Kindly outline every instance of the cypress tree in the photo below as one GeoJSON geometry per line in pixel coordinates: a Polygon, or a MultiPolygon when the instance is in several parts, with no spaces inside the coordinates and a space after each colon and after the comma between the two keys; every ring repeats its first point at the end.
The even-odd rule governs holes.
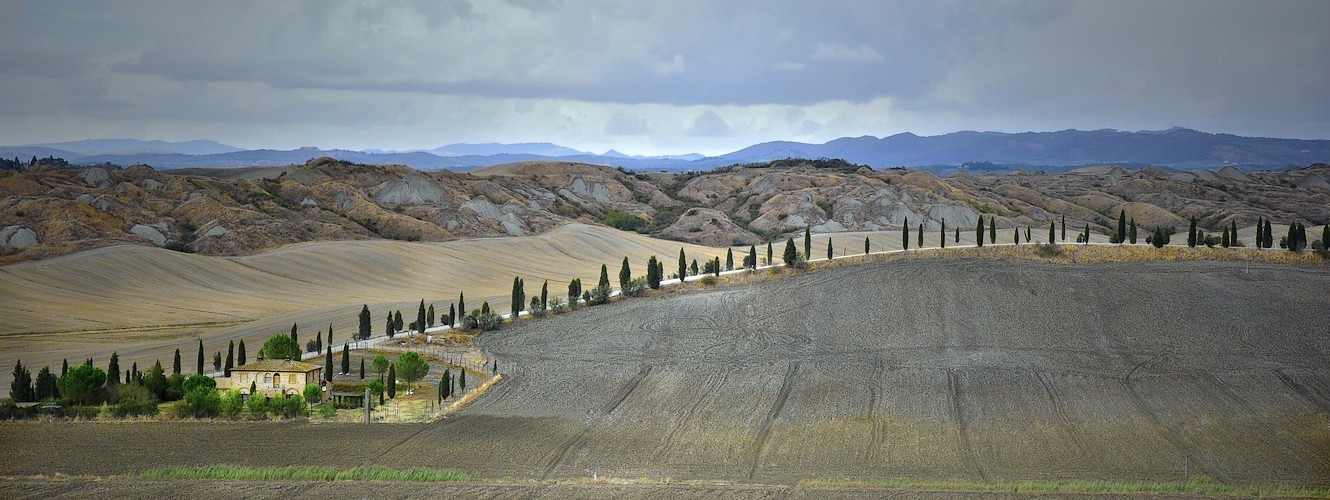
{"type": "Polygon", "coordinates": [[[318,331],[320,332],[316,332],[316,339],[314,340],[315,348],[311,352],[317,353],[322,352],[323,348],[323,342],[322,331],[318,331]]]}
{"type": "Polygon", "coordinates": [[[387,316],[385,326],[385,334],[388,338],[392,338],[395,334],[394,323],[391,312],[387,316]]]}
{"type": "Polygon", "coordinates": [[[220,350],[215,352],[213,359],[213,365],[214,371],[220,371],[222,368],[222,358],[220,350]]]}
{"type": "Polygon", "coordinates": [[[1330,250],[1330,224],[1324,224],[1321,238],[1322,244],[1322,250],[1330,250]]]}
{"type": "Polygon", "coordinates": [[[359,322],[357,340],[362,340],[367,339],[372,335],[371,326],[371,315],[366,303],[359,314],[359,322]]]}
{"type": "Polygon", "coordinates": [[[332,382],[333,378],[333,367],[334,369],[333,360],[332,346],[331,344],[326,347],[326,351],[324,369],[324,379],[329,382],[332,382]]]}
{"type": "Polygon", "coordinates": [[[734,261],[733,256],[732,249],[727,249],[725,270],[729,271],[733,270],[734,266],[734,261]]]}
{"type": "Polygon", "coordinates": [[[902,226],[902,250],[908,250],[909,248],[910,235],[909,234],[909,224],[908,217],[906,217],[903,225],[902,226]]]}
{"type": "Polygon", "coordinates": [[[1187,242],[1188,246],[1192,248],[1196,247],[1198,242],[1197,233],[1197,224],[1195,216],[1192,216],[1190,221],[1189,228],[1188,238],[1187,242]]]}
{"type": "Polygon", "coordinates": [[[36,396],[32,381],[31,374],[27,368],[22,365],[21,360],[16,362],[11,383],[10,396],[14,402],[30,402],[34,400],[36,396]]]}
{"type": "Polygon", "coordinates": [[[720,261],[720,257],[715,257],[713,260],[713,267],[712,267],[715,277],[719,277],[721,272],[720,261]]]}
{"type": "Polygon", "coordinates": [[[231,371],[234,366],[234,352],[235,344],[233,340],[228,343],[228,350],[225,362],[224,369],[224,376],[229,377],[231,376],[231,371]]]}
{"type": "Polygon", "coordinates": [[[440,380],[440,391],[442,398],[446,399],[450,397],[452,386],[450,369],[445,368],[440,380]]]}
{"type": "Polygon", "coordinates": [[[621,290],[627,289],[628,285],[632,278],[630,266],[628,258],[624,256],[618,276],[621,290]]]}
{"type": "Polygon", "coordinates": [[[1224,225],[1222,230],[1221,243],[1221,247],[1226,248],[1230,247],[1230,236],[1229,229],[1228,225],[1224,225]]]}
{"type": "MultiPolygon", "coordinates": [[[[179,348],[176,348],[174,355],[172,369],[172,375],[180,375],[182,370],[182,361],[181,354],[179,348]]],[[[118,375],[118,370],[111,370],[107,373],[118,375]]],[[[242,343],[243,346],[243,340],[242,343]]]]}
{"type": "Polygon", "coordinates": [[[1015,228],[1013,228],[1013,240],[1016,245],[1020,245],[1020,238],[1019,229],[1015,228]]]}
{"type": "Polygon", "coordinates": [[[1055,242],[1055,229],[1056,223],[1050,223],[1050,227],[1048,237],[1047,243],[1052,244],[1055,242]]]}
{"type": "Polygon", "coordinates": [[[68,372],[68,363],[67,358],[66,358],[62,360],[62,366],[61,377],[65,376],[68,372]]]}
{"type": "MultiPolygon", "coordinates": [[[[435,325],[436,316],[434,307],[432,303],[428,307],[426,314],[426,318],[427,326],[431,328],[435,325]]],[[[328,335],[331,337],[331,329],[328,335]]],[[[331,344],[331,339],[330,337],[329,344],[331,344]]]]}
{"type": "Polygon", "coordinates": [[[607,267],[604,263],[602,266],[598,283],[598,288],[610,289],[610,283],[607,272],[607,267]]]}
{"type": "Polygon", "coordinates": [[[959,244],[959,240],[960,234],[959,227],[954,228],[954,237],[953,242],[957,244],[959,244]]]}
{"type": "Polygon", "coordinates": [[[828,238],[827,246],[826,255],[827,260],[832,260],[834,256],[833,244],[831,239],[828,238]]]}
{"type": "Polygon", "coordinates": [[[679,253],[678,265],[677,270],[677,274],[682,283],[684,279],[687,275],[687,261],[685,255],[684,249],[682,247],[679,253]]]}
{"type": "Polygon", "coordinates": [[[118,352],[113,351],[108,364],[108,374],[110,374],[107,379],[107,386],[114,385],[118,378],[119,370],[118,352]]]}
{"type": "Polygon", "coordinates": [[[395,398],[397,390],[397,380],[395,368],[395,362],[394,364],[390,364],[387,385],[387,391],[389,399],[395,398]]]}
{"type": "MultiPolygon", "coordinates": [[[[459,292],[459,299],[457,303],[457,314],[464,316],[468,313],[468,311],[465,306],[464,292],[459,292]]],[[[456,322],[456,316],[452,319],[456,322]]]]}
{"type": "Polygon", "coordinates": [[[546,279],[542,286],[540,298],[543,309],[548,310],[548,279],[546,279]]]}
{"type": "Polygon", "coordinates": [[[1132,245],[1137,244],[1137,227],[1133,216],[1130,220],[1129,227],[1129,240],[1132,245]]]}
{"type": "Polygon", "coordinates": [[[792,238],[788,238],[783,254],[783,260],[786,266],[792,266],[798,258],[796,250],[792,238]]]}
{"type": "Polygon", "coordinates": [[[1088,222],[1085,226],[1085,230],[1084,235],[1085,235],[1084,242],[1085,245],[1088,245],[1089,241],[1090,233],[1089,234],[1088,222]]]}
{"type": "Polygon", "coordinates": [[[1061,234],[1061,241],[1065,242],[1066,238],[1066,218],[1064,213],[1061,217],[1061,223],[1062,227],[1061,234]]]}
{"type": "Polygon", "coordinates": [[[806,225],[805,229],[804,238],[804,251],[803,255],[806,260],[811,260],[811,232],[810,227],[806,225]]]}
{"type": "Polygon", "coordinates": [[[750,249],[748,258],[750,258],[749,269],[755,269],[757,266],[757,257],[755,245],[750,245],[750,249]]]}
{"type": "Polygon", "coordinates": [[[869,237],[865,237],[864,242],[864,254],[867,255],[870,253],[870,242],[869,237]]]}
{"type": "Polygon", "coordinates": [[[402,317],[401,310],[396,310],[394,317],[394,328],[395,332],[399,332],[404,330],[405,324],[402,317]]]}
{"type": "Polygon", "coordinates": [[[522,281],[516,276],[513,281],[510,304],[511,313],[513,318],[517,318],[523,309],[524,295],[522,288],[522,281]]]}
{"type": "Polygon", "coordinates": [[[359,372],[359,379],[364,381],[365,377],[365,359],[361,357],[360,361],[359,372]]]}
{"type": "Polygon", "coordinates": [[[978,247],[983,247],[984,241],[984,219],[983,215],[980,215],[977,222],[976,229],[976,241],[978,247]]]}
{"type": "Polygon", "coordinates": [[[198,344],[197,363],[197,374],[204,374],[204,353],[202,340],[200,339],[198,344]]]}
{"type": "Polygon", "coordinates": [[[1032,241],[1031,234],[1031,227],[1027,225],[1027,227],[1025,233],[1025,239],[1026,243],[1030,243],[1032,241]]]}
{"type": "Polygon", "coordinates": [[[292,324],[290,335],[291,338],[296,341],[297,345],[300,345],[298,335],[297,326],[296,322],[292,324]]]}
{"type": "Polygon", "coordinates": [[[924,224],[920,223],[918,226],[917,239],[917,247],[921,249],[924,248],[924,224]]]}
{"type": "Polygon", "coordinates": [[[996,238],[995,217],[989,217],[989,235],[991,244],[996,244],[996,238]]]}
{"type": "Polygon", "coordinates": [[[1267,218],[1265,225],[1264,235],[1265,243],[1265,248],[1273,248],[1272,222],[1267,218]]]}
{"type": "Polygon", "coordinates": [[[941,248],[945,249],[946,245],[945,238],[946,227],[945,218],[941,219],[941,227],[939,235],[939,239],[940,247],[941,248]]]}
{"type": "Polygon", "coordinates": [[[1126,240],[1126,232],[1127,222],[1125,214],[1125,210],[1120,210],[1120,215],[1119,215],[1116,239],[1118,244],[1123,244],[1126,240]]]}
{"type": "Polygon", "coordinates": [[[766,258],[767,256],[766,262],[768,266],[774,264],[773,257],[773,243],[769,240],[767,244],[766,253],[766,258]]]}
{"type": "Polygon", "coordinates": [[[238,346],[238,352],[237,356],[238,360],[237,362],[237,366],[241,366],[245,365],[247,361],[245,344],[243,339],[240,339],[238,346]]]}
{"type": "Polygon", "coordinates": [[[660,288],[661,276],[658,266],[658,263],[654,255],[649,257],[647,264],[647,283],[649,288],[654,289],[660,288]]]}
{"type": "Polygon", "coordinates": [[[459,374],[458,383],[459,389],[462,394],[465,394],[466,388],[466,374],[465,370],[459,370],[459,374]]]}
{"type": "Polygon", "coordinates": [[[1230,236],[1230,246],[1234,247],[1238,246],[1238,236],[1236,224],[1236,220],[1231,221],[1230,236]]]}
{"type": "Polygon", "coordinates": [[[349,343],[344,343],[341,360],[341,374],[346,375],[350,374],[349,346],[349,343]]]}
{"type": "Polygon", "coordinates": [[[449,308],[449,312],[448,316],[447,325],[451,328],[455,326],[456,316],[457,312],[454,304],[450,304],[449,308]]]}

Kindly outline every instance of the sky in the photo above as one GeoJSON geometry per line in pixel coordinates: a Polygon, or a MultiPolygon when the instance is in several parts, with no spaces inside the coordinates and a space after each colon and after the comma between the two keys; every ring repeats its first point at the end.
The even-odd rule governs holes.
{"type": "Polygon", "coordinates": [[[818,143],[845,136],[934,135],[963,130],[1018,132],[1075,129],[1159,130],[1175,126],[1252,136],[1330,140],[1330,1],[1124,0],[1062,1],[771,1],[472,0],[370,1],[13,0],[0,2],[0,143],[11,145],[97,138],[210,139],[245,148],[427,149],[458,142],[551,142],[598,154],[612,148],[628,154],[720,154],[774,139],[818,143]]]}

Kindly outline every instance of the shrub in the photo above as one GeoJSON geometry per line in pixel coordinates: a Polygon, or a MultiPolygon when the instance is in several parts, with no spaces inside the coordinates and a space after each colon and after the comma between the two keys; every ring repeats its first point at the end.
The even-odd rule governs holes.
{"type": "Polygon", "coordinates": [[[568,309],[562,298],[556,296],[549,299],[549,310],[556,314],[564,312],[568,309]]]}
{"type": "Polygon", "coordinates": [[[232,418],[236,417],[244,410],[243,396],[238,390],[232,389],[226,392],[221,398],[220,411],[221,415],[232,418]]]}
{"type": "Polygon", "coordinates": [[[253,418],[262,419],[267,417],[269,409],[269,404],[266,397],[261,395],[251,395],[246,405],[246,407],[250,414],[253,418]]]}
{"type": "Polygon", "coordinates": [[[638,277],[630,280],[622,290],[625,295],[632,296],[639,296],[645,293],[648,287],[647,284],[647,279],[644,277],[638,277]]]}
{"type": "Polygon", "coordinates": [[[708,286],[714,286],[717,282],[717,278],[713,276],[710,275],[702,277],[700,281],[703,285],[708,286]]]}
{"type": "Polygon", "coordinates": [[[1063,255],[1063,251],[1058,243],[1048,242],[1050,243],[1036,244],[1035,253],[1041,257],[1047,258],[1051,258],[1063,255]]]}
{"type": "Polygon", "coordinates": [[[181,241],[172,239],[167,241],[162,247],[166,249],[184,253],[192,253],[195,251],[189,245],[181,241]]]}
{"type": "Polygon", "coordinates": [[[300,394],[295,394],[283,399],[274,400],[274,414],[279,414],[285,418],[293,418],[307,415],[306,407],[304,398],[300,394]]]}
{"type": "Polygon", "coordinates": [[[622,230],[643,233],[649,231],[650,225],[647,220],[639,216],[633,214],[610,209],[602,220],[603,224],[622,230]]]}
{"type": "Polygon", "coordinates": [[[182,417],[194,417],[198,418],[215,417],[221,413],[221,397],[215,388],[199,386],[190,391],[186,391],[184,403],[177,406],[178,415],[182,417]]]}

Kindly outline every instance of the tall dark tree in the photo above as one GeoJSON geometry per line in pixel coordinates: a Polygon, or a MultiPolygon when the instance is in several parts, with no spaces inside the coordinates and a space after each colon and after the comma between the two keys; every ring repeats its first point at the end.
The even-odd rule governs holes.
{"type": "MultiPolygon", "coordinates": [[[[435,326],[436,316],[434,306],[431,302],[428,307],[426,313],[426,320],[427,326],[431,328],[435,326]]],[[[331,344],[331,340],[330,338],[329,344],[331,344]]]]}
{"type": "Polygon", "coordinates": [[[946,226],[945,217],[941,221],[941,228],[939,234],[939,247],[945,249],[946,247],[945,235],[946,233],[946,226]]]}
{"type": "Polygon", "coordinates": [[[647,283],[649,288],[653,289],[657,289],[660,287],[661,277],[657,267],[658,264],[655,256],[653,255],[649,257],[647,264],[647,283]]]}
{"type": "Polygon", "coordinates": [[[834,257],[834,252],[832,240],[829,236],[827,243],[826,254],[827,260],[832,260],[834,257]]]}
{"type": "Polygon", "coordinates": [[[10,392],[10,398],[15,402],[30,402],[36,400],[35,388],[34,388],[30,371],[20,363],[22,362],[17,360],[12,376],[10,392]]]}
{"type": "Polygon", "coordinates": [[[389,398],[395,398],[397,390],[397,383],[396,368],[395,364],[390,364],[389,369],[387,383],[387,393],[389,398]]]}
{"type": "Polygon", "coordinates": [[[902,226],[902,250],[909,250],[910,235],[909,234],[910,226],[909,222],[908,217],[906,217],[902,226]]]}
{"type": "Polygon", "coordinates": [[[1236,220],[1232,220],[1230,228],[1230,245],[1235,247],[1238,246],[1238,235],[1237,231],[1236,220]]]}
{"type": "Polygon", "coordinates": [[[1137,227],[1133,216],[1130,220],[1129,225],[1129,242],[1134,245],[1137,243],[1137,227]]]}
{"type": "Polygon", "coordinates": [[[955,227],[957,228],[954,228],[954,237],[953,241],[954,243],[959,244],[960,232],[959,227],[955,227]]]}
{"type": "Polygon", "coordinates": [[[359,321],[358,330],[356,340],[364,340],[370,338],[372,334],[371,325],[371,314],[367,305],[363,305],[358,317],[359,321]]]}
{"type": "Polygon", "coordinates": [[[204,352],[202,340],[200,339],[198,344],[197,363],[197,374],[204,374],[204,352]]]}
{"type": "Polygon", "coordinates": [[[989,236],[991,245],[996,243],[996,236],[995,217],[989,217],[989,236]]]}
{"type": "Polygon", "coordinates": [[[1221,244],[1221,248],[1228,248],[1230,245],[1230,239],[1229,228],[1227,224],[1222,227],[1221,244]]]}
{"type": "Polygon", "coordinates": [[[984,243],[984,219],[983,215],[980,215],[977,222],[976,229],[976,241],[978,247],[983,247],[984,243]]]}
{"type": "Polygon", "coordinates": [[[570,308],[575,308],[578,298],[581,294],[579,283],[580,279],[572,279],[568,285],[568,303],[570,308]]]}
{"type": "Polygon", "coordinates": [[[756,249],[755,245],[750,245],[749,255],[747,256],[748,262],[747,268],[751,269],[755,269],[757,266],[757,258],[756,249]]]}
{"type": "Polygon", "coordinates": [[[682,283],[684,279],[687,275],[687,261],[685,255],[684,249],[681,247],[679,254],[677,274],[682,283]]]}
{"type": "Polygon", "coordinates": [[[397,332],[403,331],[405,326],[402,315],[400,310],[396,310],[394,314],[394,330],[397,332]]]}
{"type": "Polygon", "coordinates": [[[213,366],[214,372],[222,370],[222,361],[221,350],[215,351],[213,359],[213,366]]]}
{"type": "Polygon", "coordinates": [[[1050,227],[1048,237],[1047,243],[1052,244],[1055,242],[1055,229],[1056,223],[1050,223],[1050,227]]]}
{"type": "Polygon", "coordinates": [[[1321,238],[1322,244],[1322,250],[1330,250],[1330,224],[1324,224],[1321,238]]]}
{"type": "Polygon", "coordinates": [[[447,322],[447,326],[451,328],[455,326],[457,312],[454,304],[450,304],[447,322]]]}
{"type": "Polygon", "coordinates": [[[870,242],[869,237],[866,236],[864,240],[864,254],[867,255],[870,253],[870,242]]]}
{"type": "Polygon", "coordinates": [[[721,272],[721,265],[719,257],[715,257],[712,261],[712,267],[714,276],[719,277],[721,272]]]}
{"type": "Polygon", "coordinates": [[[350,374],[349,346],[349,343],[344,343],[341,360],[341,374],[346,375],[350,374]]]}
{"type": "MultiPolygon", "coordinates": [[[[459,299],[457,303],[457,314],[464,316],[469,312],[465,306],[464,292],[459,292],[459,299]]],[[[456,321],[457,317],[453,317],[454,321],[456,321]]]]}
{"type": "Polygon", "coordinates": [[[773,258],[773,244],[769,239],[767,243],[766,254],[766,262],[768,266],[774,264],[773,258]]]}
{"type": "Polygon", "coordinates": [[[231,376],[231,372],[234,367],[235,343],[234,341],[229,341],[227,354],[225,359],[224,370],[224,376],[229,377],[231,376]]]}
{"type": "Polygon", "coordinates": [[[359,372],[359,380],[365,380],[365,359],[361,357],[360,361],[359,372]]]}
{"type": "Polygon", "coordinates": [[[811,260],[811,231],[810,227],[806,225],[805,229],[804,238],[804,250],[803,255],[806,260],[811,260]]]}
{"type": "MultiPolygon", "coordinates": [[[[176,348],[174,354],[172,369],[172,375],[180,375],[182,371],[182,360],[180,350],[179,348],[176,348]]],[[[118,370],[113,370],[108,372],[118,375],[118,370]]],[[[242,347],[243,345],[243,339],[242,341],[242,347]]],[[[242,351],[243,353],[243,346],[242,351]]]]}
{"type": "Polygon", "coordinates": [[[1264,243],[1265,248],[1273,248],[1273,242],[1272,225],[1271,221],[1267,219],[1265,224],[1264,235],[1265,242],[1264,243]]]}
{"type": "Polygon", "coordinates": [[[120,371],[118,352],[113,351],[108,364],[107,373],[112,374],[107,381],[108,386],[112,386],[117,384],[120,371]]]}
{"type": "Polygon", "coordinates": [[[1197,224],[1195,216],[1192,216],[1190,221],[1189,228],[1188,238],[1187,242],[1188,246],[1193,248],[1197,245],[1198,241],[1197,234],[1197,224]]]}
{"type": "Polygon", "coordinates": [[[384,334],[389,338],[391,338],[396,334],[395,327],[395,322],[393,319],[392,314],[393,313],[389,312],[386,318],[384,334]]]}
{"type": "Polygon", "coordinates": [[[238,345],[237,366],[241,366],[245,365],[247,361],[246,354],[246,350],[245,343],[243,339],[241,339],[238,345]]]}
{"type": "Polygon", "coordinates": [[[1085,225],[1084,232],[1084,245],[1088,245],[1090,238],[1090,234],[1089,230],[1088,223],[1085,225]]]}
{"type": "Polygon", "coordinates": [[[621,291],[627,288],[632,278],[631,270],[628,258],[624,256],[618,276],[621,291]]]}
{"type": "Polygon", "coordinates": [[[510,302],[510,309],[513,318],[517,318],[519,314],[524,308],[525,296],[523,288],[523,282],[519,277],[515,277],[512,286],[510,302]]]}
{"type": "Polygon", "coordinates": [[[62,360],[62,367],[61,376],[63,376],[68,373],[69,369],[67,358],[66,358],[62,360]]]}
{"type": "Polygon", "coordinates": [[[334,373],[333,370],[334,369],[333,360],[332,345],[328,345],[326,349],[323,378],[328,382],[332,382],[334,373]]]}
{"type": "Polygon", "coordinates": [[[924,224],[920,223],[918,226],[917,239],[917,245],[920,249],[924,248],[924,224]]]}
{"type": "Polygon", "coordinates": [[[548,301],[548,279],[546,279],[542,285],[541,291],[540,298],[542,309],[547,310],[549,306],[548,301]]]}
{"type": "Polygon", "coordinates": [[[610,283],[607,270],[607,265],[603,264],[600,272],[600,276],[598,280],[598,288],[606,289],[610,289],[610,283]]]}
{"type": "Polygon", "coordinates": [[[1019,229],[1015,228],[1013,228],[1013,240],[1015,244],[1019,245],[1020,243],[1020,236],[1019,229]]]}
{"type": "Polygon", "coordinates": [[[1066,242],[1066,218],[1064,213],[1061,217],[1061,228],[1062,226],[1061,235],[1061,241],[1066,242]]]}
{"type": "Polygon", "coordinates": [[[1120,244],[1125,243],[1127,235],[1126,231],[1127,225],[1125,210],[1120,210],[1116,238],[1117,243],[1120,244]]]}
{"type": "Polygon", "coordinates": [[[293,323],[291,328],[290,337],[295,340],[299,346],[299,343],[297,323],[293,323]]]}
{"type": "Polygon", "coordinates": [[[798,254],[792,238],[788,238],[783,254],[783,260],[786,266],[790,266],[794,265],[798,258],[798,254]]]}
{"type": "Polygon", "coordinates": [[[699,275],[699,268],[697,260],[694,258],[690,265],[690,273],[693,275],[699,275]]]}
{"type": "Polygon", "coordinates": [[[730,271],[734,269],[734,261],[733,256],[732,249],[727,249],[725,268],[726,271],[730,271]]]}
{"type": "MultiPolygon", "coordinates": [[[[34,387],[34,401],[42,401],[51,398],[51,399],[58,398],[59,395],[55,376],[53,375],[48,366],[43,366],[37,375],[34,387]]],[[[109,377],[108,382],[112,379],[117,377],[109,377]]]]}
{"type": "Polygon", "coordinates": [[[1025,239],[1026,243],[1030,243],[1032,241],[1031,232],[1031,227],[1027,225],[1025,232],[1025,239]]]}

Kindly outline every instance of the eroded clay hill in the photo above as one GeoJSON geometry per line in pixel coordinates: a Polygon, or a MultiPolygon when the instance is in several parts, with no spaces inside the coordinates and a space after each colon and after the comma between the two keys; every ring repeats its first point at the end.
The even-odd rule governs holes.
{"type": "Polygon", "coordinates": [[[536,235],[570,222],[600,223],[619,212],[642,218],[633,228],[669,239],[713,246],[750,245],[811,227],[815,233],[898,229],[907,221],[930,229],[972,226],[981,215],[1002,227],[1041,227],[1066,215],[1069,225],[1103,232],[1115,227],[1121,210],[1148,229],[1160,226],[1182,229],[1193,215],[1209,233],[1234,222],[1241,227],[1253,226],[1259,216],[1284,224],[1296,220],[1315,227],[1330,221],[1330,166],[1321,164],[1279,173],[1245,173],[1233,168],[1180,172],[1151,167],[1132,172],[1118,167],[1092,167],[1055,175],[1020,171],[1010,175],[961,173],[943,179],[916,169],[872,169],[835,160],[787,160],[686,174],[632,173],[595,165],[549,162],[502,165],[461,173],[446,171],[423,172],[402,166],[370,166],[320,158],[297,166],[238,169],[192,169],[170,173],[141,166],[120,170],[98,168],[0,173],[0,263],[30,260],[123,243],[165,246],[218,256],[245,255],[297,242],[376,239],[442,241],[475,237],[536,235]]]}

